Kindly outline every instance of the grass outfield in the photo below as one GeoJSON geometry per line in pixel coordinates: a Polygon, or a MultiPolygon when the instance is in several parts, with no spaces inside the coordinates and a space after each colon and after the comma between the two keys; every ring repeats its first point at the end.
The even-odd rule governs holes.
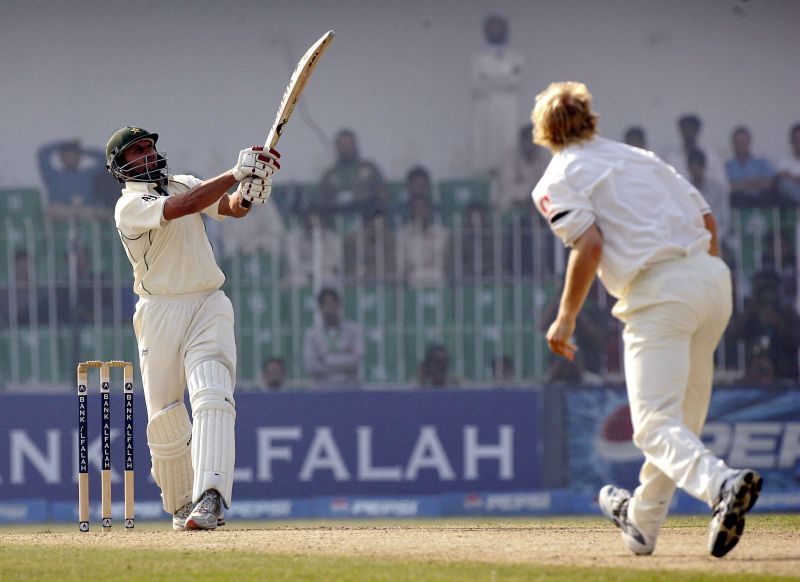
{"type": "Polygon", "coordinates": [[[0,579],[70,580],[102,577],[120,579],[321,580],[674,580],[777,580],[800,575],[800,515],[757,515],[749,517],[745,535],[737,548],[721,561],[708,556],[705,548],[706,518],[673,518],[664,526],[655,555],[635,558],[623,550],[616,530],[604,520],[583,518],[476,520],[470,519],[379,521],[235,522],[216,532],[171,532],[166,522],[137,524],[135,532],[114,531],[103,535],[98,525],[88,534],[77,533],[75,525],[0,527],[0,579]]]}

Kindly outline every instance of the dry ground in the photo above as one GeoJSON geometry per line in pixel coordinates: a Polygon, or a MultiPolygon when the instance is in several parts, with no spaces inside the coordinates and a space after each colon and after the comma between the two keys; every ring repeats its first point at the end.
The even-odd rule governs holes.
{"type": "Polygon", "coordinates": [[[736,549],[723,559],[711,558],[706,551],[706,519],[680,519],[668,522],[661,534],[655,555],[647,557],[632,556],[623,549],[616,528],[599,520],[559,520],[449,521],[373,523],[355,521],[319,523],[294,523],[274,525],[233,523],[215,532],[165,532],[162,525],[142,524],[128,534],[119,529],[104,535],[97,526],[88,534],[45,530],[0,530],[0,546],[20,544],[38,546],[44,555],[48,546],[64,547],[94,545],[105,548],[197,550],[255,552],[269,555],[347,557],[451,563],[470,562],[489,564],[524,564],[653,570],[678,570],[722,574],[762,574],[800,577],[800,516],[779,517],[759,516],[749,519],[744,536],[736,549]]]}

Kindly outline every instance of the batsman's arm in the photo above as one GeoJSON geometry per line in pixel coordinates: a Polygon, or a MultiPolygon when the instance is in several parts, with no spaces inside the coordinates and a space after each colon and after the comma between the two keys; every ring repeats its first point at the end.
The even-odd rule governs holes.
{"type": "Polygon", "coordinates": [[[577,316],[583,305],[596,275],[602,257],[603,247],[603,238],[596,224],[592,224],[587,230],[576,239],[570,253],[565,277],[565,281],[558,312],[555,320],[548,330],[547,337],[548,345],[553,352],[572,361],[577,347],[569,341],[575,330],[577,316]]]}
{"type": "Polygon", "coordinates": [[[230,170],[216,177],[205,181],[183,194],[170,196],[164,205],[163,215],[166,220],[172,220],[199,212],[218,201],[227,191],[237,183],[230,170]]]}
{"type": "Polygon", "coordinates": [[[233,193],[224,195],[220,198],[218,210],[221,215],[237,218],[245,217],[249,213],[251,206],[246,206],[242,204],[243,198],[237,191],[233,193]]]}

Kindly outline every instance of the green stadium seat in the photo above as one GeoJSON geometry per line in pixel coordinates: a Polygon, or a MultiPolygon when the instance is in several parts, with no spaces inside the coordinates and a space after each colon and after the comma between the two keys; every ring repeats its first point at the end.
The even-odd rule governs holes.
{"type": "Polygon", "coordinates": [[[468,205],[474,202],[481,202],[489,208],[490,202],[490,185],[487,180],[479,179],[470,179],[466,180],[448,180],[439,182],[438,189],[438,198],[435,202],[441,213],[443,223],[450,226],[454,225],[454,216],[463,214],[468,205]]]}
{"type": "Polygon", "coordinates": [[[13,189],[0,189],[0,212],[3,217],[10,218],[16,221],[28,217],[40,222],[43,215],[43,203],[42,196],[38,190],[31,188],[15,188],[13,189]]]}

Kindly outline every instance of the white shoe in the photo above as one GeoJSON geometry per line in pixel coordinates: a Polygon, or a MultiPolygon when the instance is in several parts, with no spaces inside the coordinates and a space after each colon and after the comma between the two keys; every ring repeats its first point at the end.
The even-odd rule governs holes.
{"type": "Polygon", "coordinates": [[[188,502],[172,514],[173,526],[173,530],[178,531],[186,530],[185,525],[186,520],[193,510],[195,504],[192,502],[188,502]]]}
{"type": "Polygon", "coordinates": [[[723,557],[736,546],[743,532],[745,524],[745,513],[755,505],[764,481],[756,470],[747,469],[738,472],[724,481],[718,498],[713,508],[714,513],[709,526],[709,552],[716,557],[723,557]]]}
{"type": "MultiPolygon", "coordinates": [[[[201,529],[208,530],[212,530],[225,525],[225,519],[219,494],[214,490],[207,490],[200,499],[197,504],[194,504],[189,513],[183,520],[182,529],[191,530],[201,529]]],[[[176,517],[173,515],[173,526],[176,530],[175,523],[176,517]]]]}
{"type": "Polygon", "coordinates": [[[653,553],[655,546],[655,540],[648,540],[644,533],[630,521],[627,515],[628,506],[631,496],[630,491],[610,485],[606,485],[600,490],[598,502],[602,513],[620,529],[624,545],[631,551],[638,555],[648,555],[653,553]]]}
{"type": "MultiPolygon", "coordinates": [[[[195,506],[195,503],[189,502],[176,511],[172,516],[173,518],[173,530],[178,531],[186,531],[186,519],[188,518],[195,506]]],[[[217,527],[225,526],[225,519],[224,514],[220,511],[217,522],[217,527]]]]}

